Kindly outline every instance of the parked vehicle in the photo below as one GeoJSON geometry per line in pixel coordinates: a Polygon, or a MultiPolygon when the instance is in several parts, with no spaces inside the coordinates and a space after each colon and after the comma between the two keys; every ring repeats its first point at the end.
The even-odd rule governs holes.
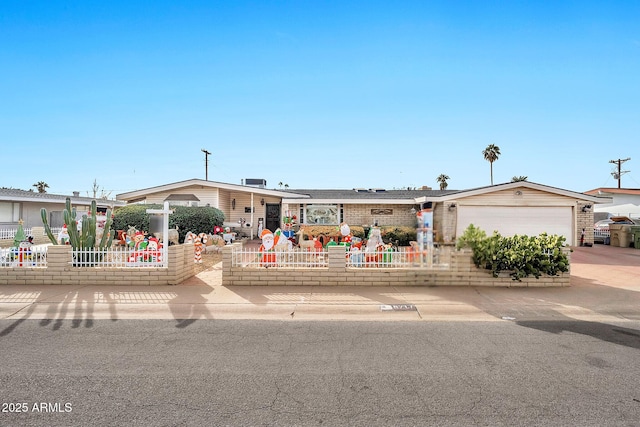
{"type": "Polygon", "coordinates": [[[628,224],[632,225],[636,224],[633,220],[625,216],[616,216],[611,218],[599,221],[594,224],[594,243],[598,243],[609,244],[610,240],[610,235],[609,224],[628,224]]]}

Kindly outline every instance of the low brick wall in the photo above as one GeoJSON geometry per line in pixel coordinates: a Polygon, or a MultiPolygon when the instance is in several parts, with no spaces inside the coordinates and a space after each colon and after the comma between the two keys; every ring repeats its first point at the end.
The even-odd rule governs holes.
{"type": "Polygon", "coordinates": [[[73,267],[70,263],[72,258],[71,247],[67,245],[54,245],[47,249],[47,268],[23,267],[0,267],[0,285],[173,285],[178,284],[195,274],[193,258],[193,244],[168,246],[168,267],[138,268],[125,268],[73,267]]]}
{"type": "Polygon", "coordinates": [[[563,273],[558,276],[542,276],[538,279],[529,277],[516,282],[509,277],[494,278],[488,270],[480,269],[473,264],[470,250],[465,250],[452,252],[448,269],[406,268],[355,268],[347,266],[343,247],[329,247],[329,259],[327,268],[254,268],[232,267],[232,245],[223,248],[223,263],[222,284],[226,286],[238,285],[245,286],[341,286],[350,285],[373,286],[483,286],[506,287],[555,287],[570,286],[570,273],[563,273]]]}

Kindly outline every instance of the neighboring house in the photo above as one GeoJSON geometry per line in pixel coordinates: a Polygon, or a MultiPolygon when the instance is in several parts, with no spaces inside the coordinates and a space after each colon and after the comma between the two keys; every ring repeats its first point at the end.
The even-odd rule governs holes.
{"type": "MultiPolygon", "coordinates": [[[[65,207],[66,198],[69,197],[78,214],[89,210],[93,197],[80,197],[78,192],[71,196],[43,193],[14,189],[4,189],[0,190],[0,229],[16,229],[21,219],[25,228],[42,226],[41,209],[46,208],[48,215],[48,220],[51,227],[62,227],[64,222],[62,213],[65,207]]],[[[124,203],[112,200],[98,200],[97,204],[100,210],[106,211],[106,209],[124,205],[124,203]]]]}
{"type": "Polygon", "coordinates": [[[281,226],[283,216],[296,216],[300,224],[316,224],[339,225],[342,221],[352,225],[378,225],[416,226],[416,212],[431,203],[434,213],[434,226],[437,241],[451,243],[472,223],[491,234],[495,229],[504,235],[523,234],[536,235],[544,232],[564,235],[570,245],[578,245],[583,228],[586,242],[593,242],[593,207],[596,203],[611,202],[607,199],[524,181],[497,185],[462,191],[422,189],[418,190],[355,189],[349,190],[327,190],[317,189],[283,190],[267,189],[265,180],[246,180],[257,185],[241,185],[193,179],[116,195],[117,200],[129,203],[162,203],[168,200],[172,205],[211,206],[219,209],[225,214],[225,225],[240,227],[251,237],[256,237],[258,221],[272,231],[281,226]]]}
{"type": "Polygon", "coordinates": [[[603,219],[609,216],[627,216],[633,218],[640,218],[640,189],[610,188],[597,188],[584,193],[590,195],[611,198],[611,202],[598,205],[596,212],[602,213],[601,217],[596,219],[603,219]]]}

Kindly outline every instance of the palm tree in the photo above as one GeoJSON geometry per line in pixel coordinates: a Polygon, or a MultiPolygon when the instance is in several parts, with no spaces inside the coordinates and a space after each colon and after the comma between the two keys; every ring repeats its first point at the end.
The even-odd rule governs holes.
{"type": "Polygon", "coordinates": [[[512,182],[519,182],[526,181],[528,180],[528,176],[515,176],[513,177],[512,178],[512,182]]]}
{"type": "Polygon", "coordinates": [[[487,146],[487,148],[481,153],[483,153],[484,159],[490,162],[491,168],[491,185],[493,185],[493,162],[495,162],[499,157],[501,153],[500,152],[500,148],[493,144],[491,144],[487,146]]]}
{"type": "Polygon", "coordinates": [[[38,183],[31,185],[37,189],[38,193],[46,193],[46,189],[50,187],[49,186],[46,182],[42,181],[36,182],[38,183]]]}
{"type": "Polygon", "coordinates": [[[283,183],[281,180],[278,184],[278,185],[281,189],[283,185],[283,183]]]}
{"type": "Polygon", "coordinates": [[[448,175],[444,174],[440,174],[436,179],[440,186],[440,190],[445,190],[448,186],[447,180],[451,179],[450,178],[448,175]]]}

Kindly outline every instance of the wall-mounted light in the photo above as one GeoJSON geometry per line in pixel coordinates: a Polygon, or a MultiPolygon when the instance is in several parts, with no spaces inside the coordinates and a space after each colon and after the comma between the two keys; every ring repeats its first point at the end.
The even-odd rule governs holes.
{"type": "Polygon", "coordinates": [[[415,207],[413,207],[410,209],[410,213],[414,215],[418,212],[417,211],[415,207]]]}
{"type": "Polygon", "coordinates": [[[582,207],[582,212],[589,212],[590,208],[591,210],[592,205],[588,204],[582,207]]]}
{"type": "Polygon", "coordinates": [[[449,205],[448,208],[449,211],[454,211],[452,210],[456,209],[456,205],[457,204],[453,203],[449,205]]]}
{"type": "Polygon", "coordinates": [[[265,199],[263,198],[261,198],[260,203],[263,207],[265,203],[265,199]]]}
{"type": "Polygon", "coordinates": [[[236,198],[232,199],[231,204],[232,209],[235,210],[236,204],[236,200],[234,199],[236,198]]]}

